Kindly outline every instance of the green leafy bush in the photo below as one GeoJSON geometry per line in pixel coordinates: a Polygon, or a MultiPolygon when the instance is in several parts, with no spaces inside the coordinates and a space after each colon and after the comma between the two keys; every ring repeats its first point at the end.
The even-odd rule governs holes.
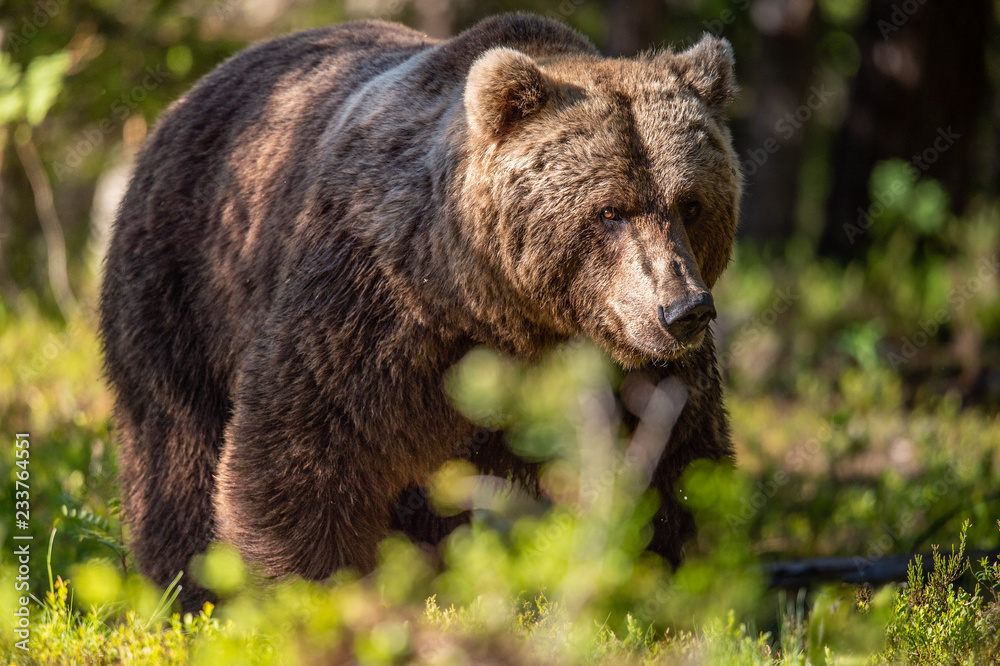
{"type": "MultiPolygon", "coordinates": [[[[940,555],[935,547],[933,554],[933,569],[924,575],[921,556],[917,556],[909,566],[907,587],[896,598],[891,619],[886,629],[886,646],[883,656],[889,662],[905,661],[912,664],[983,664],[996,663],[998,637],[997,606],[995,594],[991,603],[981,596],[978,583],[971,593],[955,584],[972,567],[965,555],[966,535],[969,525],[967,521],[963,526],[957,551],[953,548],[950,556],[940,555]]],[[[982,561],[980,579],[995,590],[1000,581],[996,564],[989,565],[982,561]]]]}

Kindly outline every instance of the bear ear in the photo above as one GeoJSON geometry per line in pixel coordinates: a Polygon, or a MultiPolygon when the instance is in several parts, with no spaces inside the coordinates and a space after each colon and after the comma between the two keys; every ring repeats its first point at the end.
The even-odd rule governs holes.
{"type": "Polygon", "coordinates": [[[734,56],[731,44],[724,38],[714,36],[707,33],[694,46],[674,56],[674,61],[679,67],[680,76],[707,105],[720,112],[736,95],[738,91],[734,71],[734,56]]]}
{"type": "Polygon", "coordinates": [[[471,129],[495,141],[501,139],[512,131],[520,122],[541,110],[549,99],[550,91],[543,75],[535,62],[524,53],[505,47],[497,47],[487,51],[474,62],[468,74],[464,94],[464,102],[467,120],[471,129]]]}

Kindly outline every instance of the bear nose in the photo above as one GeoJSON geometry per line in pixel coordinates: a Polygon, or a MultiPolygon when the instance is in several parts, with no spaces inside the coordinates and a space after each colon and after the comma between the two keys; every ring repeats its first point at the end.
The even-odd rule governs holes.
{"type": "Polygon", "coordinates": [[[688,296],[668,306],[658,306],[658,314],[660,322],[670,335],[683,344],[692,339],[705,329],[710,321],[715,319],[717,315],[712,296],[709,292],[705,291],[688,296]]]}

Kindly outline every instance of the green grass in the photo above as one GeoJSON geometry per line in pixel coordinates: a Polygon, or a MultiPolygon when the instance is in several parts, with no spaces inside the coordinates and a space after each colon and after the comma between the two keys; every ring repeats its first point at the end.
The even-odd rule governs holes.
{"type": "MultiPolygon", "coordinates": [[[[386,542],[379,570],[361,581],[345,574],[329,585],[292,581],[265,588],[245,584],[237,556],[226,548],[214,548],[204,566],[217,572],[201,579],[226,597],[218,610],[209,604],[198,616],[163,613],[170,593],[159,595],[136,577],[126,578],[105,562],[96,561],[77,568],[77,586],[58,578],[34,611],[30,657],[22,657],[8,647],[3,655],[13,663],[294,664],[353,656],[363,663],[470,663],[488,657],[491,663],[793,664],[848,663],[993,663],[998,656],[1000,572],[995,565],[978,565],[979,586],[971,593],[953,584],[971,566],[963,554],[964,532],[957,551],[947,557],[935,555],[935,571],[924,578],[913,567],[906,591],[887,588],[874,594],[862,589],[824,588],[812,600],[810,613],[794,603],[780,612],[781,637],[748,629],[750,623],[697,600],[705,592],[692,577],[670,583],[630,575],[627,563],[604,563],[604,569],[616,572],[611,586],[577,577],[595,561],[570,562],[564,574],[515,573],[526,565],[514,544],[503,544],[494,532],[481,531],[452,542],[448,571],[433,575],[420,552],[401,539],[386,542]],[[630,613],[604,615],[608,601],[622,596],[614,585],[641,579],[643,594],[627,599],[648,614],[651,600],[661,605],[651,615],[694,614],[662,626],[638,620],[630,613]],[[554,584],[550,592],[537,592],[538,582],[554,584]],[[594,596],[580,604],[580,590],[594,596]]],[[[722,557],[710,564],[729,590],[741,572],[726,569],[722,557]]],[[[534,551],[532,561],[543,566],[554,553],[534,551]]],[[[565,523],[555,520],[533,526],[543,530],[565,523]]]]}

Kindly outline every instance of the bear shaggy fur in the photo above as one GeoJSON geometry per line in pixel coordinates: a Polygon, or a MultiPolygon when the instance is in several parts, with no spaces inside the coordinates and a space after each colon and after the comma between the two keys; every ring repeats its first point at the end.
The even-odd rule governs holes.
{"type": "MultiPolygon", "coordinates": [[[[501,433],[481,433],[450,404],[443,388],[443,374],[477,344],[529,362],[558,342],[582,335],[595,341],[629,372],[654,382],[673,376],[687,387],[687,400],[651,482],[664,498],[650,547],[676,564],[693,525],[671,489],[687,463],[698,457],[724,459],[732,453],[709,322],[715,316],[710,290],[730,259],[742,181],[722,110],[735,91],[730,44],[708,35],[687,51],[645,53],[631,59],[603,59],[588,40],[560,23],[527,14],[490,18],[450,40],[438,41],[400,25],[364,21],[304,32],[254,46],[226,62],[168,108],[143,148],[115,224],[101,297],[101,325],[108,377],[115,393],[123,501],[136,560],[147,575],[164,585],[213,539],[227,541],[268,574],[323,578],[342,567],[371,570],[379,541],[394,527],[426,540],[438,539],[451,526],[428,509],[394,511],[467,441],[465,456],[486,472],[531,481],[536,467],[508,452],[501,433]]],[[[205,592],[186,586],[185,605],[196,606],[205,592]]]]}

